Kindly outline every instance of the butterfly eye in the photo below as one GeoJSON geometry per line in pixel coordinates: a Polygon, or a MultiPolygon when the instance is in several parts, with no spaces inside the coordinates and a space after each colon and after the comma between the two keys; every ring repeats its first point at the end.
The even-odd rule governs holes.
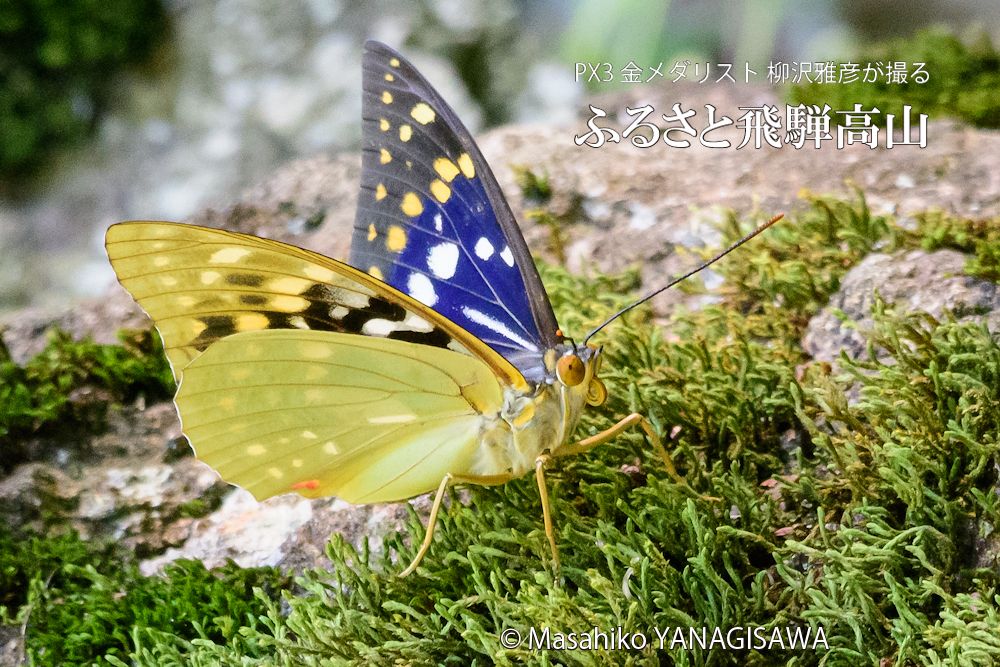
{"type": "Polygon", "coordinates": [[[559,359],[557,365],[558,376],[560,381],[567,386],[575,386],[580,384],[583,380],[586,374],[586,369],[582,361],[575,355],[569,354],[559,359]]]}
{"type": "Polygon", "coordinates": [[[602,380],[594,376],[589,384],[586,399],[587,404],[593,406],[598,406],[603,405],[607,398],[608,394],[606,387],[602,380]]]}

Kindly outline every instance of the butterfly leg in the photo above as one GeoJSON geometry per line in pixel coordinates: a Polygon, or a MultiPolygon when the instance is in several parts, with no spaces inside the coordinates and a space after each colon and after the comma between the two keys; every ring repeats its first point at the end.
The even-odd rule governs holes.
{"type": "MultiPolygon", "coordinates": [[[[690,489],[685,479],[677,473],[672,457],[666,450],[651,423],[643,416],[637,413],[633,413],[606,430],[572,445],[560,448],[554,453],[556,456],[573,455],[582,453],[611,440],[622,432],[638,423],[646,433],[663,462],[669,476],[677,483],[683,487],[690,489]]],[[[695,494],[699,498],[712,501],[720,499],[712,497],[695,494]]]]}
{"type": "Polygon", "coordinates": [[[542,455],[536,458],[536,479],[538,484],[543,514],[543,519],[546,535],[549,542],[553,558],[554,566],[554,570],[557,574],[560,566],[559,563],[558,553],[548,500],[547,490],[547,486],[545,481],[544,470],[546,463],[552,458],[547,455],[542,455]]]}
{"type": "Polygon", "coordinates": [[[448,473],[444,478],[439,486],[431,511],[424,540],[417,554],[412,562],[399,576],[404,577],[412,573],[416,568],[429,548],[432,540],[438,514],[447,488],[456,483],[474,484],[491,486],[504,484],[512,479],[512,475],[507,474],[495,475],[473,476],[455,475],[448,473]]]}
{"type": "Polygon", "coordinates": [[[446,490],[453,480],[453,476],[450,473],[446,474],[438,488],[431,511],[427,526],[424,540],[417,554],[412,562],[399,576],[404,577],[408,575],[414,571],[426,553],[432,541],[434,531],[438,515],[446,490]]]}

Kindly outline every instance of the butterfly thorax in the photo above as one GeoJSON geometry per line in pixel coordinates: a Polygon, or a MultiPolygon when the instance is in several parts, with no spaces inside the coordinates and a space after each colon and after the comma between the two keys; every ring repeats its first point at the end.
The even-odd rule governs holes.
{"type": "Polygon", "coordinates": [[[505,389],[502,411],[494,415],[484,415],[479,447],[473,459],[470,471],[473,476],[520,476],[534,469],[536,460],[541,455],[554,453],[568,441],[580,420],[585,404],[600,405],[606,395],[603,384],[596,376],[599,369],[600,350],[593,348],[575,349],[562,345],[545,352],[544,358],[544,381],[534,384],[529,390],[505,389]],[[575,373],[559,373],[567,363],[559,364],[560,358],[569,361],[573,357],[581,362],[575,373]]]}

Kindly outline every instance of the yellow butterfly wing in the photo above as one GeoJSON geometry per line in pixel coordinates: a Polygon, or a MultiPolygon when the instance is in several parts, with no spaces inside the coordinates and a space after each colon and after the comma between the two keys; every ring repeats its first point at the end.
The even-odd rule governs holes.
{"type": "Polygon", "coordinates": [[[330,258],[271,240],[177,223],[129,222],[110,227],[105,246],[120,281],[156,323],[179,386],[176,401],[185,432],[200,459],[219,471],[223,478],[250,490],[258,499],[293,491],[309,497],[336,495],[354,503],[399,501],[436,488],[447,472],[466,474],[478,444],[484,416],[499,412],[506,386],[524,390],[528,383],[513,366],[484,343],[428,307],[367,274],[330,258]]]}
{"type": "Polygon", "coordinates": [[[320,330],[391,338],[454,350],[483,360],[504,384],[525,390],[527,384],[518,370],[484,343],[430,308],[369,275],[333,259],[277,241],[179,223],[135,221],[110,226],[106,236],[106,249],[120,282],[154,321],[161,336],[177,382],[186,366],[214,342],[234,333],[270,329],[320,330]]]}
{"type": "Polygon", "coordinates": [[[284,331],[258,331],[232,335],[213,344],[185,369],[176,399],[185,432],[199,457],[218,471],[224,479],[249,490],[259,499],[295,491],[307,497],[337,495],[352,503],[391,502],[434,490],[447,473],[466,473],[478,446],[482,415],[501,410],[504,390],[492,370],[481,360],[448,350],[399,341],[328,332],[284,331]]]}

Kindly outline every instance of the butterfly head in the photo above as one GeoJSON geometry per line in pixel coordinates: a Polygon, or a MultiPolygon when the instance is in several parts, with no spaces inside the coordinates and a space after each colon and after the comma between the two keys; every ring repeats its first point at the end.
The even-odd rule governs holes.
{"type": "Polygon", "coordinates": [[[586,403],[592,406],[602,405],[607,397],[607,389],[598,376],[600,369],[602,348],[594,345],[585,345],[579,346],[573,345],[562,345],[552,350],[551,358],[556,380],[570,393],[580,395],[586,403]]]}

